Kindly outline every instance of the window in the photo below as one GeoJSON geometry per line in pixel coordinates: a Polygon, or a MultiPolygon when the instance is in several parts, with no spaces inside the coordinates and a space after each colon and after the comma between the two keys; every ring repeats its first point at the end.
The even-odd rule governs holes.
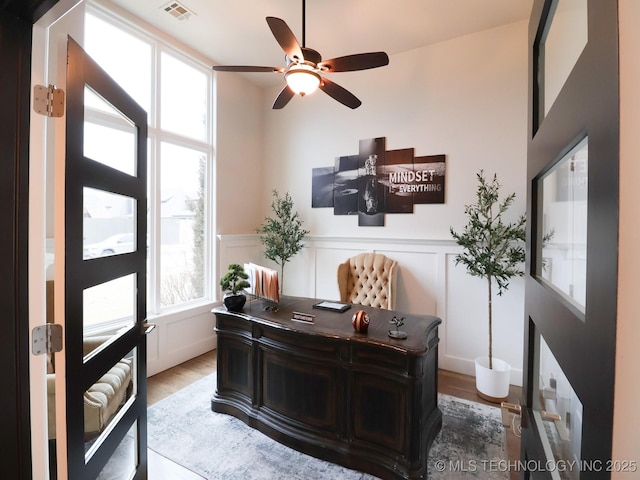
{"type": "Polygon", "coordinates": [[[553,166],[538,182],[539,196],[542,200],[542,228],[539,234],[538,243],[540,250],[537,269],[538,277],[558,293],[581,312],[583,321],[586,303],[587,251],[588,184],[588,137],[585,137],[553,166]]]}
{"type": "MultiPolygon", "coordinates": [[[[210,300],[212,296],[211,270],[208,266],[213,264],[211,242],[207,232],[215,231],[210,224],[212,198],[211,183],[213,150],[212,139],[212,74],[210,68],[187,56],[142,30],[133,28],[97,7],[89,7],[85,19],[85,50],[147,111],[149,128],[148,211],[148,314],[153,315],[169,309],[182,308],[210,300]]],[[[99,98],[88,91],[86,102],[86,115],[93,124],[94,139],[104,138],[105,125],[114,112],[106,111],[99,98]]],[[[87,257],[104,254],[106,242],[131,233],[122,221],[122,231],[110,228],[108,238],[90,228],[98,222],[86,222],[85,236],[91,240],[93,250],[86,252],[87,257]]],[[[84,150],[99,157],[101,146],[87,137],[84,150]]],[[[84,194],[88,205],[99,204],[94,192],[89,191],[84,194]]],[[[123,137],[129,133],[120,125],[119,130],[113,128],[107,133],[123,137]]],[[[108,248],[106,254],[120,254],[116,248],[108,248]]]]}

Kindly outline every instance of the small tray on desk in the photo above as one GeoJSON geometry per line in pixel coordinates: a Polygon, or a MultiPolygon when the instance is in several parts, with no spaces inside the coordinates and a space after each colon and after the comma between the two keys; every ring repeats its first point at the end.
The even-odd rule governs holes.
{"type": "Polygon", "coordinates": [[[351,308],[351,305],[346,303],[331,301],[322,301],[315,304],[314,303],[313,308],[332,311],[337,312],[343,312],[351,308]]]}

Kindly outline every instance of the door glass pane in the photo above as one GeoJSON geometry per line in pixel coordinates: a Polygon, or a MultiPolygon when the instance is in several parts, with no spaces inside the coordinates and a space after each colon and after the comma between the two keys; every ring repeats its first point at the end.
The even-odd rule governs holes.
{"type": "Polygon", "coordinates": [[[89,88],[85,86],[84,139],[83,148],[84,156],[130,175],[136,175],[137,152],[136,148],[137,130],[134,124],[89,88]]]}
{"type": "Polygon", "coordinates": [[[131,478],[139,462],[137,454],[138,449],[137,442],[138,421],[132,425],[127,434],[105,466],[98,476],[96,480],[106,480],[127,479],[131,478]]]}
{"type": "MultiPolygon", "coordinates": [[[[115,324],[119,327],[124,328],[133,325],[135,321],[136,303],[136,274],[131,274],[85,289],[83,293],[83,316],[85,337],[99,328],[115,324]]],[[[103,342],[109,338],[101,337],[103,342]]],[[[90,352],[85,351],[85,357],[90,352]]]]}
{"type": "Polygon", "coordinates": [[[208,105],[208,82],[205,73],[169,55],[164,52],[161,56],[161,128],[176,133],[200,140],[206,141],[208,137],[208,121],[207,117],[208,105]]]}
{"type": "Polygon", "coordinates": [[[132,198],[100,190],[84,187],[83,192],[83,259],[87,260],[95,258],[132,252],[136,250],[135,224],[136,220],[136,201],[132,198]]]}
{"type": "Polygon", "coordinates": [[[587,43],[588,37],[587,0],[556,0],[547,21],[548,29],[540,49],[540,59],[543,63],[540,67],[540,71],[544,73],[543,82],[544,100],[544,114],[548,113],[563,86],[587,43]]]}
{"type": "Polygon", "coordinates": [[[181,304],[204,296],[204,224],[206,212],[204,198],[205,161],[207,156],[202,152],[162,142],[160,171],[161,183],[161,230],[160,234],[161,256],[160,260],[161,276],[161,303],[162,307],[181,304]]]}
{"type": "Polygon", "coordinates": [[[152,45],[140,39],[88,12],[85,18],[85,36],[84,47],[88,54],[144,109],[150,114],[151,97],[152,45]]]}
{"type": "MultiPolygon", "coordinates": [[[[539,337],[538,361],[539,380],[534,398],[534,417],[541,433],[541,439],[546,452],[547,460],[553,461],[557,464],[571,465],[571,462],[579,462],[581,455],[582,428],[583,406],[572,386],[551,351],[544,338],[539,337]]],[[[558,469],[559,479],[578,479],[580,475],[579,468],[563,470],[558,469]]]]}
{"type": "Polygon", "coordinates": [[[540,181],[542,205],[542,227],[538,241],[540,247],[539,262],[537,267],[538,277],[551,286],[584,314],[586,291],[587,214],[588,186],[588,139],[585,138],[556,164],[540,181]]]}
{"type": "MultiPolygon", "coordinates": [[[[111,425],[117,423],[132,403],[137,394],[136,371],[137,350],[134,349],[113,366],[84,393],[83,400],[85,451],[85,461],[88,461],[109,434],[111,425]]],[[[120,445],[131,445],[135,446],[135,442],[125,436],[125,441],[120,445]]],[[[129,455],[125,455],[118,461],[125,461],[129,455]]],[[[85,338],[85,342],[93,340],[90,338],[85,338]]],[[[117,451],[112,460],[117,458],[117,451]]],[[[130,464],[135,466],[137,462],[130,464]]]]}

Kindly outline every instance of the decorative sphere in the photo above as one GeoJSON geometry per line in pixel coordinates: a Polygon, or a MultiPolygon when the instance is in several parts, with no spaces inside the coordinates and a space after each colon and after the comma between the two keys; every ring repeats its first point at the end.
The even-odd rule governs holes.
{"type": "Polygon", "coordinates": [[[359,310],[354,313],[352,320],[352,324],[355,330],[360,333],[367,333],[370,321],[369,316],[364,310],[359,310]]]}

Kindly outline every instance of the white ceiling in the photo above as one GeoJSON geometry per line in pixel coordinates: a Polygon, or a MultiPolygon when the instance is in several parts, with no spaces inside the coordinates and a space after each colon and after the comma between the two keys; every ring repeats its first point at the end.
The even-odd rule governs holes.
{"type": "MultiPolygon", "coordinates": [[[[529,18],[533,0],[306,0],[306,46],[318,50],[324,59],[362,52],[384,51],[391,55],[460,36],[529,18]]],[[[116,4],[200,52],[220,65],[284,66],[284,55],[264,19],[269,15],[285,20],[302,45],[302,0],[178,0],[195,14],[184,20],[177,20],[162,9],[168,0],[111,0],[116,4]]],[[[278,75],[266,73],[248,74],[248,78],[263,86],[279,84],[281,80],[278,75]]]]}

